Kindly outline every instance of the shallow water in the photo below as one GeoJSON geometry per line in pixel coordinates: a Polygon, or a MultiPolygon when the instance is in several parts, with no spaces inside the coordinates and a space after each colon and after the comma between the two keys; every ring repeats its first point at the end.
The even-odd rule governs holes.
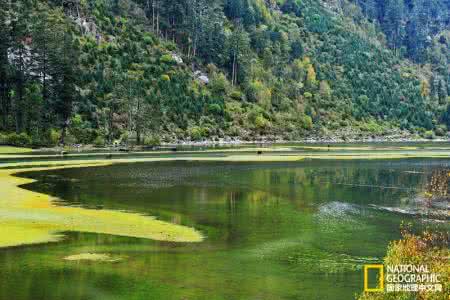
{"type": "Polygon", "coordinates": [[[389,241],[399,238],[399,226],[402,220],[417,221],[408,212],[417,206],[417,195],[423,192],[432,170],[450,167],[450,160],[436,159],[405,159],[386,161],[319,161],[287,163],[165,162],[123,164],[104,167],[73,169],[28,173],[24,176],[36,178],[37,182],[24,187],[60,197],[65,205],[77,205],[98,209],[114,209],[145,213],[174,223],[192,226],[201,231],[207,237],[203,242],[192,244],[161,242],[105,235],[80,233],[67,233],[65,241],[45,245],[29,246],[0,250],[0,299],[219,299],[351,299],[362,290],[362,265],[381,261],[389,241]],[[66,256],[96,252],[124,258],[116,262],[80,262],[63,260],[66,256]]]}

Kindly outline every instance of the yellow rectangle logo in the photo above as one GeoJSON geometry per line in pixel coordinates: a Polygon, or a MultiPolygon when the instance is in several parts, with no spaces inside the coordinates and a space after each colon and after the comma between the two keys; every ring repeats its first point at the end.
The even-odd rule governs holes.
{"type": "Polygon", "coordinates": [[[364,292],[380,292],[384,291],[384,266],[380,264],[374,264],[372,265],[364,265],[364,292]],[[369,288],[369,270],[371,269],[378,270],[378,286],[374,288],[369,288]]]}

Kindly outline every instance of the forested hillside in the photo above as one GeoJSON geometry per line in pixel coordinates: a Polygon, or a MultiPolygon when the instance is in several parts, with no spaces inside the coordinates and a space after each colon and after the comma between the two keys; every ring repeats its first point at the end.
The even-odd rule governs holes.
{"type": "Polygon", "coordinates": [[[313,136],[378,136],[401,130],[427,137],[446,136],[450,120],[450,0],[444,0],[104,0],[0,0],[0,143],[17,144],[54,145],[61,143],[91,143],[102,145],[116,141],[149,144],[187,140],[234,138],[253,140],[263,137],[281,138],[290,140],[313,136]]]}

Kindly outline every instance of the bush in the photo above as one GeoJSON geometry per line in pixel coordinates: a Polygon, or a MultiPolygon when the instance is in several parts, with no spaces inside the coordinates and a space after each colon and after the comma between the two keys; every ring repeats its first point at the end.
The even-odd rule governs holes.
{"type": "Polygon", "coordinates": [[[254,125],[259,129],[264,129],[270,126],[270,122],[261,115],[258,115],[255,119],[254,125]]]}
{"type": "Polygon", "coordinates": [[[212,114],[217,115],[222,114],[223,110],[221,106],[218,104],[210,104],[208,107],[208,112],[210,112],[212,114]]]}
{"type": "Polygon", "coordinates": [[[242,93],[238,90],[235,90],[231,92],[230,97],[234,100],[241,101],[243,97],[242,93]]]}
{"type": "Polygon", "coordinates": [[[97,136],[94,141],[95,142],[93,142],[96,147],[104,147],[105,143],[105,139],[101,136],[97,136]]]}
{"type": "Polygon", "coordinates": [[[189,134],[192,140],[197,141],[201,140],[203,137],[204,132],[203,132],[202,128],[196,126],[196,127],[191,128],[189,134]]]}
{"type": "Polygon", "coordinates": [[[16,133],[12,133],[6,136],[6,144],[13,146],[25,146],[30,145],[32,144],[32,140],[30,136],[27,135],[29,134],[23,133],[18,134],[16,133]]]}
{"type": "Polygon", "coordinates": [[[306,114],[303,118],[302,122],[303,124],[303,128],[308,130],[312,129],[313,125],[313,122],[311,117],[307,115],[306,114]]]}
{"type": "Polygon", "coordinates": [[[70,126],[69,131],[70,135],[73,136],[74,139],[73,139],[75,143],[79,143],[88,144],[92,142],[95,139],[96,135],[95,131],[90,127],[92,127],[90,123],[85,121],[82,119],[81,115],[77,114],[72,117],[70,126]]]}
{"type": "Polygon", "coordinates": [[[54,129],[50,129],[49,136],[49,142],[51,146],[54,146],[58,144],[60,140],[61,136],[61,132],[58,130],[54,129]]]}
{"type": "Polygon", "coordinates": [[[7,144],[7,135],[5,134],[0,133],[0,145],[4,145],[7,144]]]}
{"type": "Polygon", "coordinates": [[[166,74],[162,74],[164,75],[161,75],[161,80],[164,81],[170,81],[170,76],[166,74]]]}
{"type": "Polygon", "coordinates": [[[172,55],[168,54],[165,54],[161,56],[160,61],[161,63],[168,64],[174,64],[177,62],[173,59],[172,55]]]}
{"type": "Polygon", "coordinates": [[[430,130],[431,131],[425,131],[423,135],[424,138],[426,139],[430,139],[430,140],[434,139],[435,135],[434,137],[434,132],[430,130]]]}
{"type": "Polygon", "coordinates": [[[438,126],[435,131],[435,132],[437,136],[441,136],[441,137],[446,135],[447,129],[445,125],[440,125],[442,126],[438,126]]]}
{"type": "Polygon", "coordinates": [[[143,38],[143,42],[147,45],[153,45],[154,43],[154,39],[151,35],[147,34],[145,34],[143,38]]]}
{"type": "Polygon", "coordinates": [[[144,137],[144,141],[143,141],[145,146],[157,146],[161,145],[161,141],[159,137],[160,136],[153,135],[152,136],[144,137]]]}

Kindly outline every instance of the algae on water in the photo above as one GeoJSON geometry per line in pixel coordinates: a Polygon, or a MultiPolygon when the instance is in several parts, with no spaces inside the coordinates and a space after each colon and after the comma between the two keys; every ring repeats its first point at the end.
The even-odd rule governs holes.
{"type": "MultiPolygon", "coordinates": [[[[21,178],[13,176],[19,170],[0,170],[0,247],[5,247],[58,241],[63,237],[62,232],[70,231],[108,234],[165,241],[182,242],[200,242],[203,238],[201,233],[192,228],[161,221],[149,216],[136,213],[132,213],[110,210],[97,210],[75,207],[59,206],[51,196],[22,189],[18,186],[34,181],[31,179],[21,178]]],[[[86,166],[97,166],[106,164],[91,164],[86,166]]],[[[53,168],[41,168],[38,170],[47,170],[53,168]]]]}

